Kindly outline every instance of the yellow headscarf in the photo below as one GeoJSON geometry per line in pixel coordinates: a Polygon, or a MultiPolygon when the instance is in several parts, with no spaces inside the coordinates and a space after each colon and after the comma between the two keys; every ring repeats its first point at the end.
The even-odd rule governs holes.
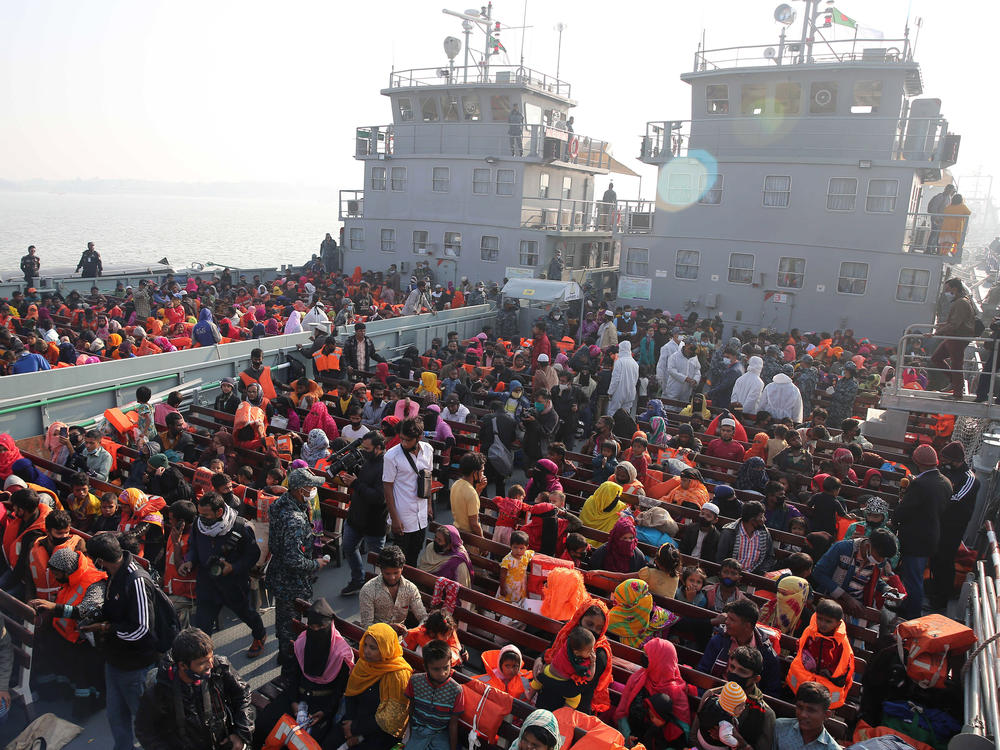
{"type": "Polygon", "coordinates": [[[438,385],[437,374],[426,371],[421,374],[421,385],[415,390],[415,394],[428,393],[436,397],[441,397],[441,390],[438,385]]]}
{"type": "Polygon", "coordinates": [[[627,508],[627,504],[619,500],[615,502],[623,494],[623,487],[612,481],[606,481],[586,501],[579,517],[585,526],[609,533],[617,521],[621,511],[627,508]]]}
{"type": "Polygon", "coordinates": [[[397,738],[405,727],[408,715],[409,701],[404,693],[414,669],[403,658],[402,647],[393,628],[386,623],[377,623],[370,626],[362,637],[359,647],[359,658],[350,674],[345,692],[346,696],[359,695],[379,681],[381,704],[375,717],[382,730],[397,738]],[[373,663],[364,658],[364,645],[367,638],[373,638],[383,659],[379,662],[373,663]]]}

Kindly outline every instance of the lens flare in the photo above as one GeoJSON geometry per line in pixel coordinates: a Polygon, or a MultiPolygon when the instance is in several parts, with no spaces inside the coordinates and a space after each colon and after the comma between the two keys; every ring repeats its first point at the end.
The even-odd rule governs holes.
{"type": "Polygon", "coordinates": [[[657,208],[670,212],[679,212],[700,200],[714,188],[718,179],[717,160],[707,151],[695,149],[688,151],[686,156],[672,159],[660,169],[657,185],[657,208]]]}

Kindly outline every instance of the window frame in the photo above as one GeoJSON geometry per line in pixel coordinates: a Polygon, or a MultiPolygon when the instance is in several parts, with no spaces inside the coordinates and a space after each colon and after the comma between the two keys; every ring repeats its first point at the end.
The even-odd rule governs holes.
{"type": "Polygon", "coordinates": [[[502,169],[498,168],[496,171],[495,186],[495,195],[503,197],[510,197],[514,195],[514,189],[516,182],[516,171],[513,169],[502,169]],[[510,176],[509,182],[501,179],[505,174],[510,176]],[[500,186],[504,186],[509,192],[502,191],[500,186]]]}
{"type": "Polygon", "coordinates": [[[428,230],[412,230],[412,250],[415,255],[429,255],[429,240],[430,236],[428,230]],[[423,235],[423,241],[420,243],[417,242],[417,234],[419,233],[423,235]],[[421,244],[425,249],[422,253],[418,248],[421,244]]]}
{"type": "Polygon", "coordinates": [[[714,206],[718,206],[722,204],[724,192],[724,176],[720,173],[706,173],[699,176],[699,196],[698,203],[701,205],[714,206]],[[719,198],[717,202],[706,201],[705,198],[709,193],[716,193],[717,191],[719,198]],[[705,179],[713,175],[716,179],[711,187],[704,186],[707,180],[705,179]]]}
{"type": "Polygon", "coordinates": [[[780,256],[777,268],[776,281],[776,286],[783,289],[800,290],[804,288],[804,279],[807,265],[807,261],[805,258],[790,256],[780,256]],[[782,272],[781,267],[784,260],[801,261],[802,264],[800,272],[792,271],[786,271],[782,272]],[[784,284],[781,281],[783,272],[786,275],[797,275],[799,278],[799,286],[784,284]]]}
{"type": "Polygon", "coordinates": [[[396,252],[396,232],[395,228],[384,227],[380,229],[380,252],[396,252]],[[390,235],[388,242],[391,246],[388,250],[386,247],[387,243],[386,235],[387,231],[390,235]]]}
{"type": "Polygon", "coordinates": [[[687,206],[693,203],[694,182],[692,174],[685,172],[672,172],[668,174],[667,195],[667,201],[670,205],[677,206],[687,206]],[[674,193],[684,191],[684,198],[679,201],[675,200],[674,193]],[[674,184],[675,180],[680,181],[687,180],[687,185],[683,187],[679,187],[674,184]]]}
{"type": "Polygon", "coordinates": [[[754,83],[745,83],[741,85],[740,96],[741,96],[740,105],[741,116],[748,117],[762,117],[766,114],[768,97],[768,88],[767,84],[754,83]],[[756,101],[759,105],[758,107],[748,106],[753,104],[756,101]],[[755,94],[758,98],[755,100],[752,98],[755,94]]]}
{"type": "Polygon", "coordinates": [[[855,115],[875,115],[879,113],[884,88],[882,79],[855,80],[852,87],[852,97],[850,110],[850,114],[855,115]],[[863,91],[859,93],[859,86],[866,84],[870,85],[870,91],[863,91]],[[869,107],[868,111],[856,111],[856,108],[864,108],[869,107]],[[867,103],[858,104],[860,98],[863,101],[867,100],[867,103]]]}
{"type": "Polygon", "coordinates": [[[832,212],[843,213],[856,211],[857,196],[859,185],[859,180],[855,177],[829,177],[828,184],[826,210],[832,212]],[[832,193],[832,182],[835,180],[854,180],[854,193],[832,193]],[[838,197],[845,197],[852,196],[853,200],[849,209],[835,208],[831,207],[830,202],[831,198],[838,197]]]}
{"type": "Polygon", "coordinates": [[[407,181],[408,179],[406,166],[391,166],[389,172],[390,192],[406,192],[407,181]],[[402,177],[398,179],[395,175],[397,170],[401,170],[402,177]],[[401,187],[397,189],[397,183],[401,185],[401,187]]]}
{"type": "Polygon", "coordinates": [[[443,237],[442,252],[444,256],[451,258],[456,258],[461,257],[462,243],[462,231],[445,231],[443,237]],[[457,236],[457,244],[455,240],[457,236]],[[449,235],[451,239],[449,242],[449,235]],[[457,253],[455,250],[457,247],[457,253]]]}
{"type": "Polygon", "coordinates": [[[751,253],[739,252],[734,251],[730,253],[727,271],[727,279],[728,283],[749,286],[753,285],[753,278],[755,270],[756,260],[755,254],[751,253]],[[751,258],[752,263],[749,268],[733,267],[733,260],[735,256],[742,256],[751,258]],[[733,281],[733,271],[740,272],[749,272],[749,277],[747,281],[733,281]]]}
{"type": "Polygon", "coordinates": [[[774,114],[783,115],[797,115],[801,113],[802,93],[802,83],[795,81],[779,81],[775,83],[775,93],[773,99],[773,110],[774,114]],[[794,86],[798,90],[797,97],[793,98],[789,96],[783,97],[779,96],[779,92],[784,90],[791,91],[794,86]],[[794,106],[786,110],[779,110],[778,104],[785,103],[794,103],[794,106]]]}
{"type": "Polygon", "coordinates": [[[625,275],[633,277],[649,278],[649,248],[630,247],[626,249],[625,275]],[[634,252],[645,252],[645,261],[633,260],[630,255],[634,252]],[[644,272],[640,273],[631,271],[633,265],[640,265],[645,267],[644,272]]]}
{"type": "Polygon", "coordinates": [[[500,250],[500,240],[498,235],[481,235],[481,260],[484,262],[499,262],[500,250]],[[486,241],[489,239],[495,240],[495,247],[491,248],[486,247],[486,241]],[[491,252],[493,257],[488,258],[485,254],[488,250],[491,252]]]}
{"type": "Polygon", "coordinates": [[[473,169],[472,194],[475,195],[490,195],[493,182],[493,170],[490,168],[480,168],[478,167],[473,169]],[[481,180],[477,180],[477,173],[481,173],[485,172],[487,176],[485,184],[485,191],[481,191],[477,190],[477,185],[481,185],[483,184],[481,180]]]}
{"type": "Polygon", "coordinates": [[[865,212],[868,214],[890,215],[895,213],[899,194],[899,186],[900,180],[897,178],[869,178],[866,188],[866,193],[865,212]],[[880,195],[872,196],[871,191],[872,182],[885,183],[895,183],[895,190],[893,195],[880,195]],[[869,203],[873,198],[876,200],[891,200],[891,209],[887,211],[879,211],[873,210],[869,207],[869,203]]]}
{"type": "Polygon", "coordinates": [[[351,251],[364,251],[364,227],[350,227],[348,233],[349,246],[351,251]]]}
{"type": "Polygon", "coordinates": [[[399,122],[413,122],[415,114],[411,97],[407,96],[408,97],[398,97],[396,101],[396,108],[399,119],[399,122]],[[406,104],[405,108],[403,105],[404,101],[406,104]],[[406,114],[410,114],[407,118],[406,114]]]}
{"type": "Polygon", "coordinates": [[[373,165],[371,168],[370,179],[370,189],[374,192],[385,192],[387,189],[388,176],[386,167],[373,165]],[[376,177],[376,171],[381,171],[381,177],[380,179],[376,177]]]}
{"type": "Polygon", "coordinates": [[[867,286],[870,276],[870,263],[859,261],[842,261],[838,270],[838,277],[837,294],[852,296],[865,296],[867,292],[867,286]],[[861,265],[865,267],[866,272],[864,277],[846,277],[843,275],[844,265],[849,263],[855,265],[861,265]],[[862,280],[864,281],[864,291],[859,292],[841,291],[841,281],[848,278],[851,282],[862,280]]]}
{"type": "Polygon", "coordinates": [[[571,200],[572,188],[572,184],[573,180],[571,175],[565,175],[562,180],[561,197],[565,200],[571,200]]]}
{"type": "Polygon", "coordinates": [[[546,172],[539,172],[539,179],[538,198],[543,199],[549,198],[550,182],[550,175],[546,172]]]}
{"type": "Polygon", "coordinates": [[[790,200],[792,188],[792,175],[765,175],[762,187],[762,207],[776,209],[785,209],[790,207],[790,200]],[[782,190],[768,189],[768,180],[774,178],[783,178],[788,180],[788,184],[787,189],[782,190]],[[774,194],[786,194],[785,203],[782,205],[768,205],[766,201],[769,193],[774,194]]]}
{"type": "Polygon", "coordinates": [[[910,304],[922,304],[926,303],[930,285],[931,273],[929,269],[900,267],[897,279],[897,287],[895,295],[895,300],[899,302],[910,304]],[[923,273],[927,275],[926,284],[909,283],[903,284],[903,271],[909,271],[917,273],[923,273]],[[900,287],[905,287],[911,290],[923,289],[923,295],[922,299],[904,299],[899,296],[900,287]]]}
{"type": "Polygon", "coordinates": [[[518,265],[529,267],[538,267],[539,256],[538,251],[538,240],[525,240],[521,239],[519,243],[518,265]],[[532,253],[525,253],[525,247],[526,245],[535,247],[532,253]],[[529,262],[524,259],[527,257],[533,257],[533,262],[529,262]]]}
{"type": "Polygon", "coordinates": [[[675,252],[674,275],[675,279],[687,281],[698,281],[700,274],[700,267],[701,251],[696,249],[683,248],[679,249],[675,252]],[[696,264],[687,263],[683,264],[683,268],[695,268],[695,275],[692,277],[678,275],[678,269],[682,266],[679,262],[681,252],[690,253],[695,253],[697,262],[696,264]]]}
{"type": "Polygon", "coordinates": [[[450,167],[444,166],[433,166],[431,175],[432,179],[432,192],[437,193],[446,193],[450,192],[450,167]],[[446,176],[443,181],[444,189],[438,189],[439,182],[443,182],[437,177],[438,170],[445,170],[446,176]]]}
{"type": "Polygon", "coordinates": [[[730,100],[728,84],[706,84],[705,101],[706,115],[729,115],[729,102],[730,100]],[[717,90],[714,98],[710,96],[712,88],[716,89],[725,88],[725,97],[719,99],[717,90]],[[717,105],[724,102],[724,106],[717,105]]]}

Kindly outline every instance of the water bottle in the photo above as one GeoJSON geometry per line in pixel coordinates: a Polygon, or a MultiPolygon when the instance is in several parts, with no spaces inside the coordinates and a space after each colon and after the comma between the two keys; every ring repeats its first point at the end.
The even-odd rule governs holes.
{"type": "Polygon", "coordinates": [[[308,705],[304,700],[299,703],[296,719],[297,724],[301,728],[307,727],[309,722],[309,718],[308,705]]]}

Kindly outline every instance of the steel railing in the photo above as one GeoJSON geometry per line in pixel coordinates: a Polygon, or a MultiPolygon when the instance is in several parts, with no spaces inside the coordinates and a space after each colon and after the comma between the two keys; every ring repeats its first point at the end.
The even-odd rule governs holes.
{"type": "Polygon", "coordinates": [[[621,215],[616,203],[559,198],[526,198],[522,199],[521,216],[521,224],[523,228],[553,231],[598,232],[612,232],[621,220],[621,215]]]}
{"type": "Polygon", "coordinates": [[[819,38],[810,44],[802,45],[797,41],[788,40],[782,45],[755,45],[728,47],[696,51],[694,59],[694,71],[701,71],[735,67],[811,63],[879,62],[884,63],[911,62],[912,55],[908,39],[857,38],[851,39],[829,40],[819,38]]]}
{"type": "Polygon", "coordinates": [[[460,84],[489,84],[526,86],[567,98],[571,97],[571,85],[553,76],[522,66],[491,64],[485,74],[479,66],[460,66],[411,69],[391,72],[389,84],[389,88],[404,88],[422,86],[440,86],[460,84]]]}
{"type": "Polygon", "coordinates": [[[968,216],[936,213],[912,212],[907,214],[907,220],[902,251],[941,256],[949,263],[961,263],[964,245],[970,222],[968,216]],[[942,232],[942,227],[947,219],[958,219],[961,226],[959,230],[950,229],[942,232]]]}
{"type": "Polygon", "coordinates": [[[339,220],[342,221],[349,218],[364,218],[364,189],[356,190],[339,190],[339,220]]]}

